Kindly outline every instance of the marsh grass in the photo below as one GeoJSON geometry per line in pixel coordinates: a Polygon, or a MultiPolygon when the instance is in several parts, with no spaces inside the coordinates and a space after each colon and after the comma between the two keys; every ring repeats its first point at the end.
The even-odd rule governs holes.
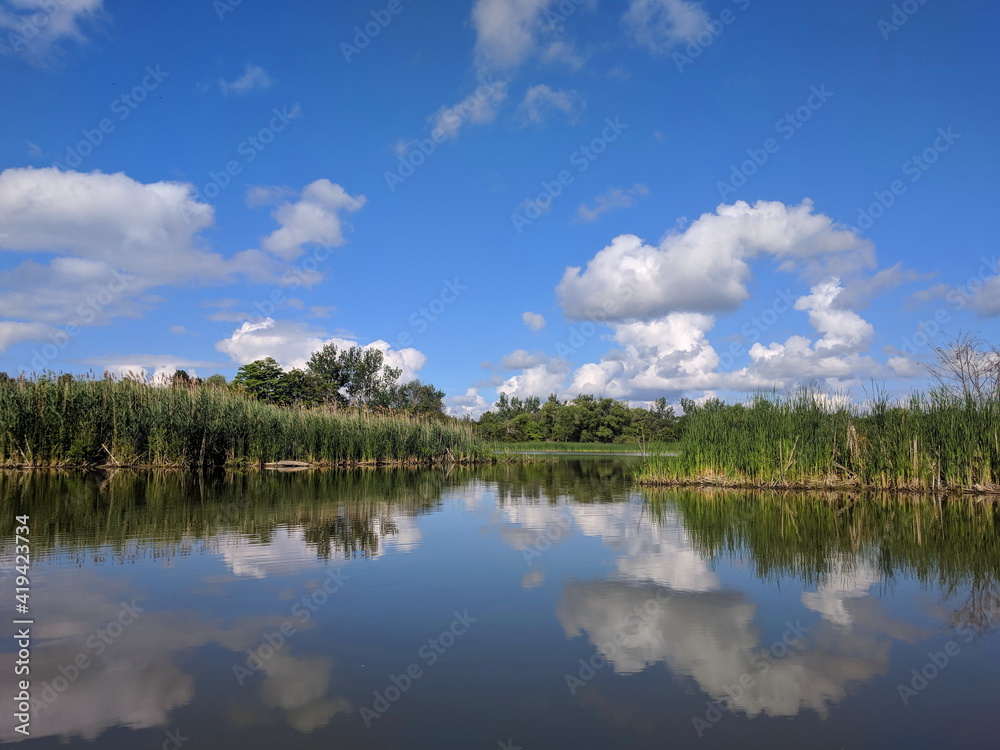
{"type": "Polygon", "coordinates": [[[156,386],[130,379],[110,380],[41,378],[0,382],[0,465],[7,467],[62,467],[100,465],[165,467],[252,466],[283,459],[325,464],[354,464],[460,462],[488,459],[489,451],[475,436],[471,425],[326,408],[300,409],[269,405],[222,388],[207,386],[156,386]]]}
{"type": "Polygon", "coordinates": [[[786,396],[758,395],[749,404],[697,409],[689,415],[676,457],[651,456],[637,478],[643,484],[695,484],[755,487],[856,487],[891,490],[1000,492],[1000,401],[965,399],[942,393],[917,395],[898,403],[879,395],[863,407],[837,403],[815,391],[805,389],[786,396]]]}

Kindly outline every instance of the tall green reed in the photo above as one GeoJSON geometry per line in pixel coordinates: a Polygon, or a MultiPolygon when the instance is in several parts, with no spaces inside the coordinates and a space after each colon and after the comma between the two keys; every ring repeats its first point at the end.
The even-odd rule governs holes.
{"type": "Polygon", "coordinates": [[[996,489],[1000,483],[1000,401],[960,398],[943,392],[915,395],[898,403],[879,393],[862,406],[806,389],[784,395],[758,394],[749,403],[698,409],[689,414],[677,457],[652,456],[640,474],[640,482],[700,481],[723,484],[774,485],[816,484],[866,486],[871,488],[941,490],[996,489]]]}
{"type": "Polygon", "coordinates": [[[0,382],[0,466],[49,466],[120,465],[185,466],[251,465],[280,460],[345,463],[427,462],[448,459],[457,461],[485,459],[490,453],[475,436],[471,425],[433,421],[399,415],[382,415],[325,408],[301,409],[272,406],[220,388],[208,386],[157,386],[131,379],[111,380],[38,378],[0,382]]]}

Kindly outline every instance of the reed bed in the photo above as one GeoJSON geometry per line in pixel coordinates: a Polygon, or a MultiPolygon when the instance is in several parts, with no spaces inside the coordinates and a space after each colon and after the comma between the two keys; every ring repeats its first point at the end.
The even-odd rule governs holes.
{"type": "Polygon", "coordinates": [[[960,398],[944,393],[919,394],[899,403],[880,396],[863,406],[843,404],[831,408],[833,402],[816,391],[804,390],[784,396],[758,395],[747,405],[716,405],[699,408],[689,414],[677,457],[651,456],[638,476],[639,483],[651,485],[694,484],[736,487],[853,488],[947,492],[1000,492],[1000,400],[960,398]]]}
{"type": "Polygon", "coordinates": [[[165,467],[250,466],[288,459],[326,465],[429,463],[444,461],[466,462],[489,459],[489,450],[475,436],[471,425],[326,408],[300,409],[269,405],[223,388],[207,386],[159,387],[133,380],[37,379],[0,382],[0,467],[66,467],[100,465],[165,467]]]}

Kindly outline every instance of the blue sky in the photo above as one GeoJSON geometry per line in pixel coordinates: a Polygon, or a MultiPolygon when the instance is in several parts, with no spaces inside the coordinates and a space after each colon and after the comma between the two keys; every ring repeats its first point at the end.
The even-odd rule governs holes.
{"type": "Polygon", "coordinates": [[[1000,14],[991,3],[764,3],[757,0],[478,0],[264,4],[203,0],[137,7],[109,0],[0,0],[0,346],[0,369],[22,370],[234,373],[238,365],[268,354],[293,367],[326,341],[380,347],[390,362],[446,391],[454,414],[478,414],[501,390],[518,395],[597,393],[635,401],[715,394],[734,399],[756,389],[815,382],[860,396],[874,378],[900,394],[922,386],[929,347],[962,328],[997,343],[1000,285],[993,219],[1000,171],[998,69],[991,35],[1000,14]]]}

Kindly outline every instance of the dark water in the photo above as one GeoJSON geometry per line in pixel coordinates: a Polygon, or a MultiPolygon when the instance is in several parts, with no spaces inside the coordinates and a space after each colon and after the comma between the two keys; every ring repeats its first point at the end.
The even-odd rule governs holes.
{"type": "Polygon", "coordinates": [[[0,653],[4,706],[0,719],[0,741],[42,748],[676,748],[990,748],[1000,746],[1000,648],[993,630],[1000,616],[998,512],[993,505],[827,497],[804,498],[682,492],[648,495],[627,489],[628,459],[595,458],[451,472],[308,473],[198,477],[169,474],[0,476],[3,629],[14,633],[14,578],[9,575],[15,513],[31,514],[31,692],[35,707],[29,740],[14,731],[15,643],[5,632],[0,653]]]}

